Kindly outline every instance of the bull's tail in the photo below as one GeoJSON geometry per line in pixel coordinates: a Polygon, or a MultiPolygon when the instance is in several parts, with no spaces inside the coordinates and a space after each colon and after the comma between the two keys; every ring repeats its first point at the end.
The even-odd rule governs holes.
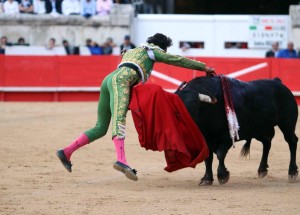
{"type": "Polygon", "coordinates": [[[250,151],[251,139],[247,140],[246,141],[246,142],[241,150],[240,154],[242,157],[246,157],[246,156],[250,155],[250,151]]]}

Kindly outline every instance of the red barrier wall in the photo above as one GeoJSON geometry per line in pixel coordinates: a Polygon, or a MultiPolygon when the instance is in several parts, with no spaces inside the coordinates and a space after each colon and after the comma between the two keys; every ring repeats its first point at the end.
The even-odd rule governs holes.
{"type": "MultiPolygon", "coordinates": [[[[0,55],[0,101],[93,101],[98,100],[99,94],[99,88],[104,77],[113,70],[115,70],[121,59],[121,56],[19,56],[8,56],[0,55]],[[86,88],[92,87],[93,89],[86,88]]],[[[278,77],[293,91],[300,92],[300,60],[261,58],[254,59],[242,58],[194,58],[214,67],[215,67],[218,74],[223,74],[232,75],[240,73],[236,78],[246,81],[264,78],[269,78],[278,77]],[[245,69],[251,71],[247,73],[245,69]]],[[[160,63],[156,63],[154,70],[164,74],[179,81],[188,81],[197,76],[205,75],[203,72],[176,67],[160,63]]],[[[148,82],[157,84],[167,89],[177,89],[178,85],[152,75],[148,82]]],[[[299,97],[296,98],[300,104],[299,97]]]]}

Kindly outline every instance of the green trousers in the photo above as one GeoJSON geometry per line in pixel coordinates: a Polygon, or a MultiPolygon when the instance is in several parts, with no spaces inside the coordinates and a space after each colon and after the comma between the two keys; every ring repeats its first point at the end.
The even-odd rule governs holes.
{"type": "Polygon", "coordinates": [[[101,92],[99,101],[98,106],[98,118],[95,127],[88,130],[84,132],[88,137],[90,142],[100,138],[106,134],[110,123],[112,117],[112,137],[116,136],[121,139],[124,139],[125,137],[126,113],[127,114],[130,96],[130,89],[133,85],[137,84],[140,80],[139,76],[136,71],[125,67],[122,67],[109,74],[103,81],[101,87],[101,92]]]}

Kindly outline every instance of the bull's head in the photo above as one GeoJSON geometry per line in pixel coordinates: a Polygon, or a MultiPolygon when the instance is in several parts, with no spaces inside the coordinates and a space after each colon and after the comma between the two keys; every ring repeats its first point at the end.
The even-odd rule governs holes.
{"type": "MultiPolygon", "coordinates": [[[[201,102],[210,103],[208,104],[213,104],[217,103],[217,99],[210,93],[206,90],[202,89],[200,90],[204,92],[205,93],[197,93],[198,97],[201,102]]],[[[174,93],[176,94],[180,94],[181,90],[183,90],[187,83],[186,82],[185,80],[178,88],[176,92],[174,93]]],[[[193,93],[196,93],[194,90],[193,93]]]]}

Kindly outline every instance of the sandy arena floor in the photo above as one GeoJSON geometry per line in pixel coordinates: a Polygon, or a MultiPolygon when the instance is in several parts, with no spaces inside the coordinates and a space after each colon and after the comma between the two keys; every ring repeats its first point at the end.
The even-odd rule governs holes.
{"type": "MultiPolygon", "coordinates": [[[[237,215],[246,214],[267,214],[293,215],[300,214],[300,177],[296,183],[288,183],[287,175],[289,160],[289,151],[281,133],[278,128],[269,157],[269,175],[263,179],[257,179],[257,171],[262,151],[262,145],[254,140],[251,150],[251,158],[241,158],[239,154],[243,143],[238,143],[236,148],[230,150],[226,160],[227,166],[231,173],[231,178],[226,185],[219,185],[216,176],[216,158],[214,164],[215,182],[213,186],[199,188],[198,183],[204,172],[204,163],[199,164],[196,169],[189,168],[172,173],[168,173],[163,170],[165,162],[163,153],[148,151],[140,147],[130,113],[128,113],[126,150],[129,163],[138,170],[139,181],[135,182],[129,180],[122,174],[112,168],[115,157],[114,147],[110,137],[111,131],[103,138],[77,151],[72,157],[73,167],[73,173],[68,173],[63,167],[55,155],[56,150],[67,145],[83,131],[93,126],[96,119],[96,102],[88,103],[0,103],[0,214],[71,214],[164,214],[201,214],[205,215],[223,214],[237,215]]],[[[296,134],[300,138],[300,122],[298,122],[296,134]]],[[[299,166],[300,147],[298,147],[298,167],[299,166]]]]}

